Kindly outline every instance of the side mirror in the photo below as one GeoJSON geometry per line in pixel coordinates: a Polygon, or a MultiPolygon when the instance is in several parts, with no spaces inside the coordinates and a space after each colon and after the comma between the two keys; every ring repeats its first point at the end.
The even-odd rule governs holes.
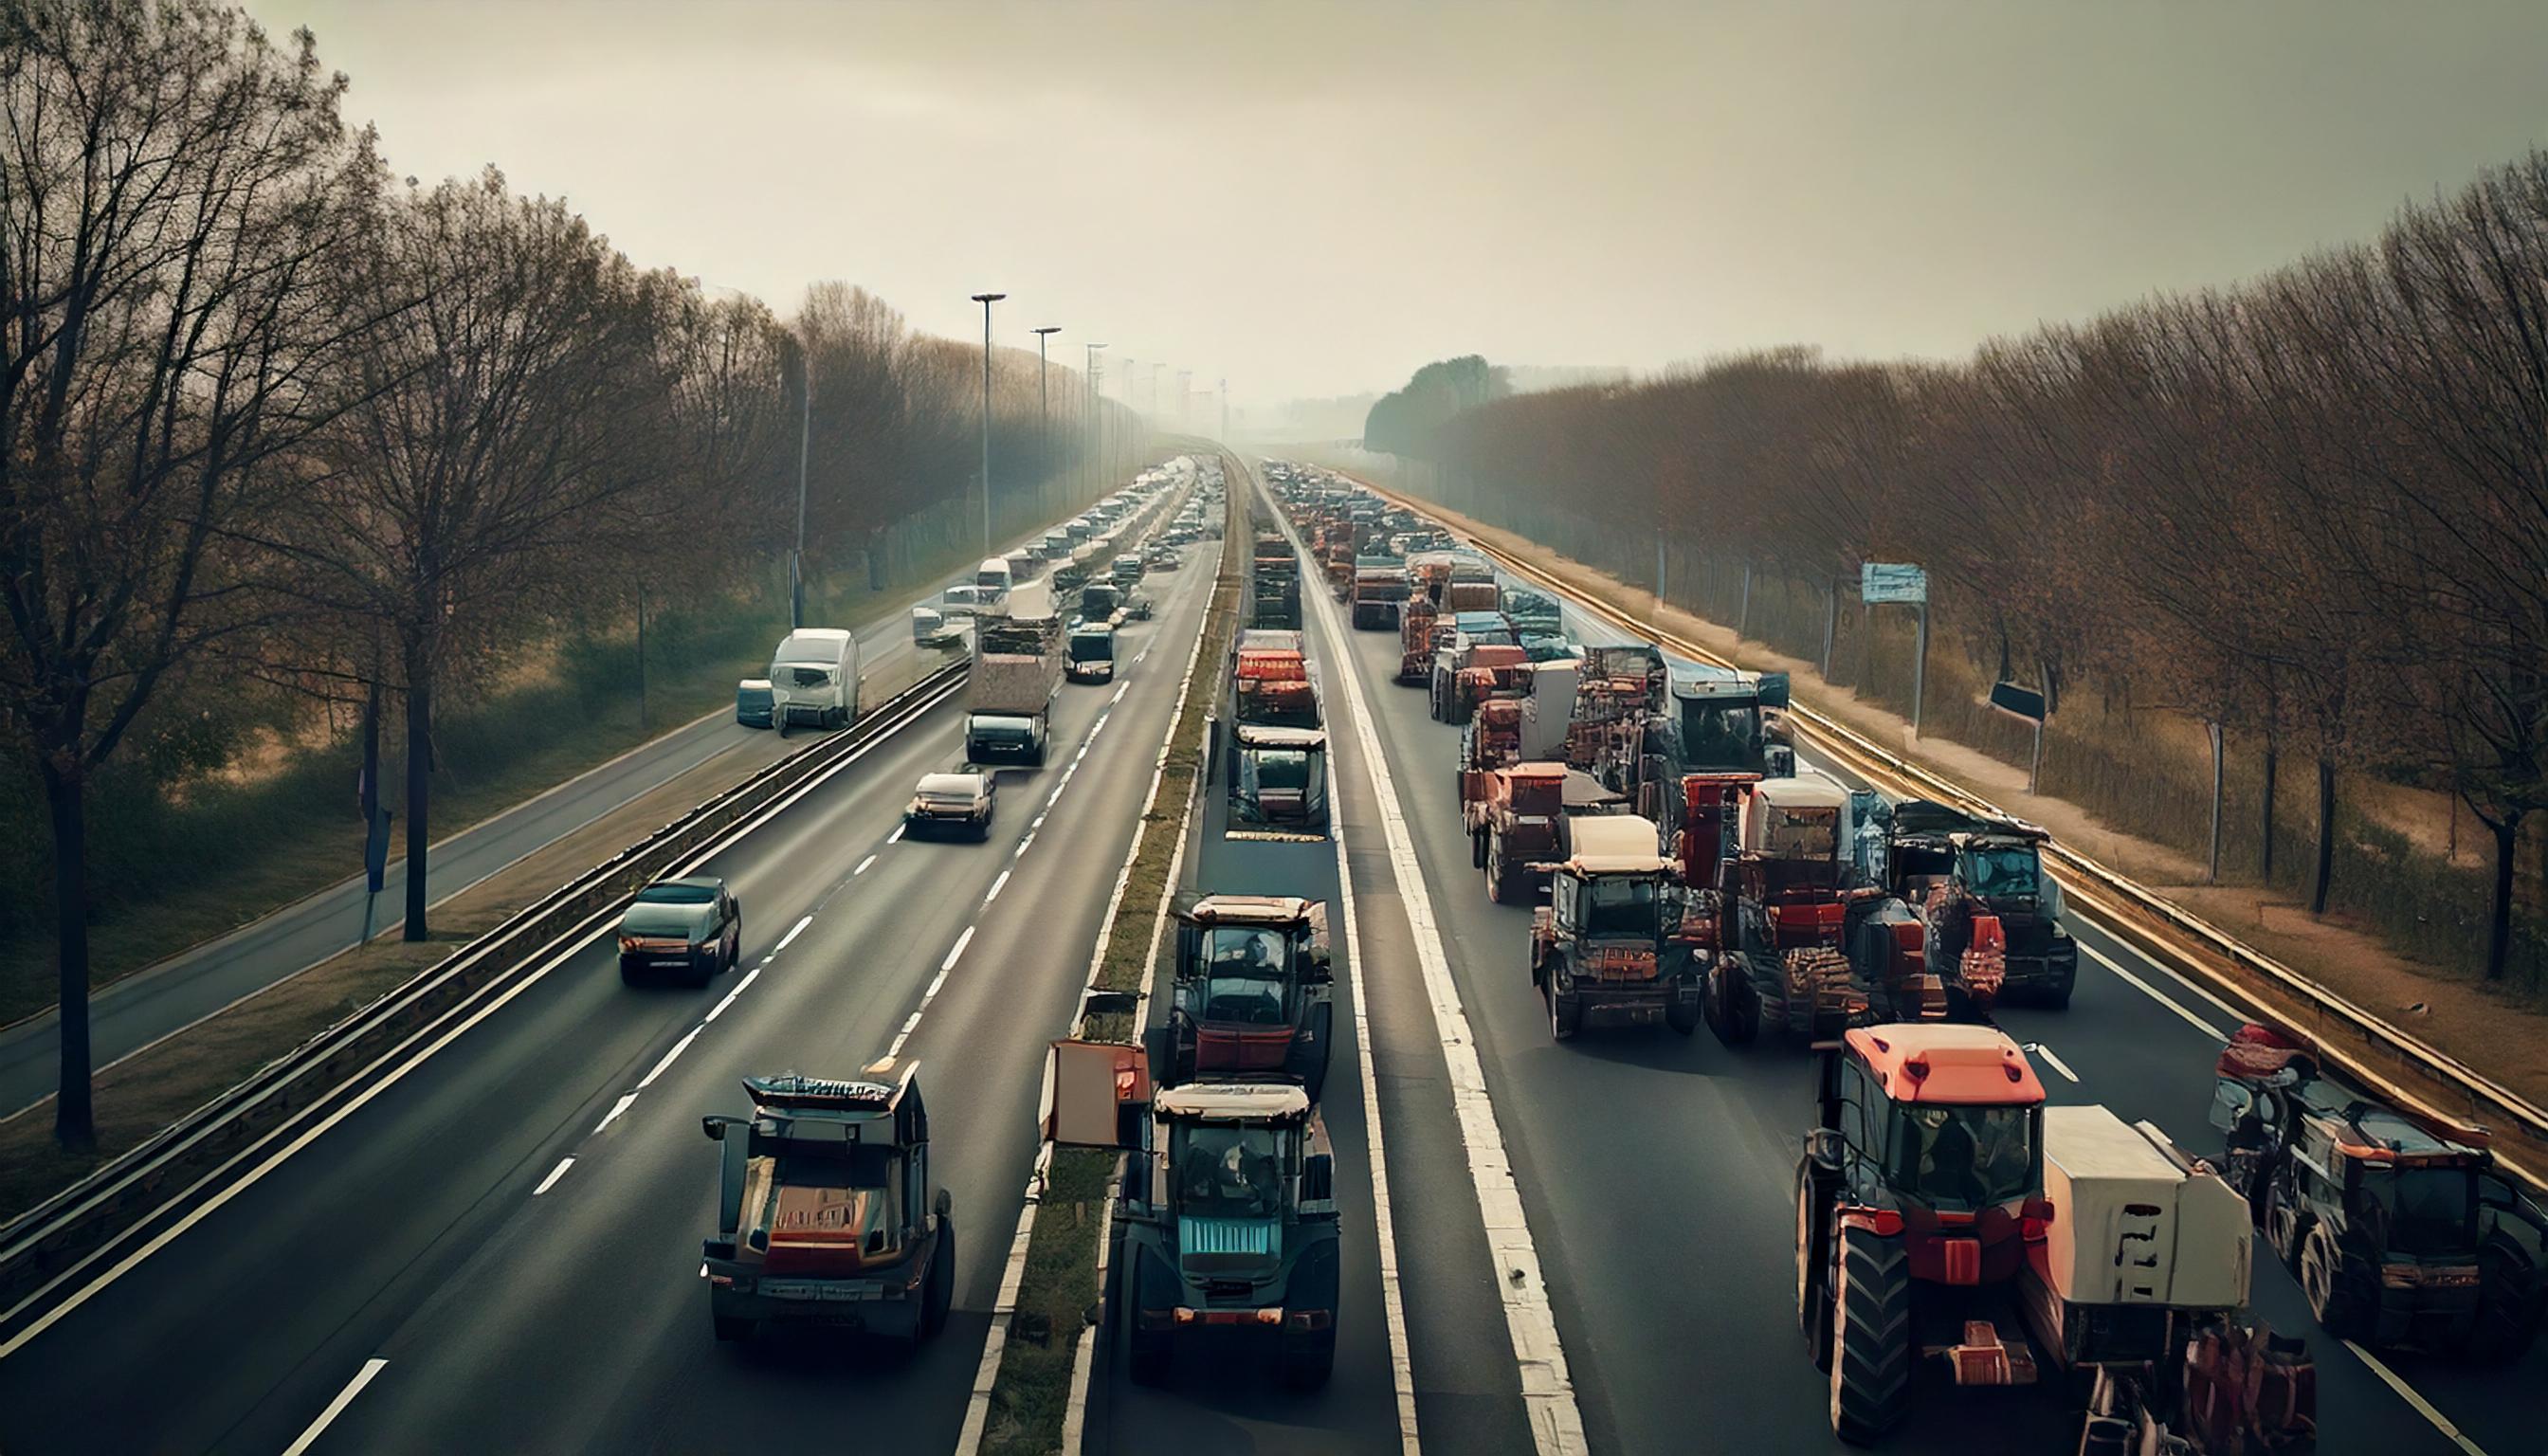
{"type": "Polygon", "coordinates": [[[1790,681],[1788,673],[1762,673],[1757,680],[1758,701],[1762,707],[1782,710],[1788,707],[1790,702],[1790,681]]]}
{"type": "Polygon", "coordinates": [[[937,1191],[932,1206],[933,1212],[940,1220],[946,1220],[952,1217],[952,1194],[943,1187],[937,1191]]]}
{"type": "Polygon", "coordinates": [[[1840,1170],[1846,1146],[1839,1131],[1822,1127],[1808,1133],[1805,1146],[1806,1156],[1823,1169],[1835,1171],[1840,1170]]]}
{"type": "Polygon", "coordinates": [[[725,1115],[706,1115],[701,1118],[702,1131],[711,1141],[720,1141],[724,1140],[728,1127],[739,1123],[744,1120],[725,1115]]]}
{"type": "Polygon", "coordinates": [[[755,1252],[767,1253],[769,1246],[769,1235],[767,1229],[755,1228],[748,1233],[746,1242],[755,1252]]]}

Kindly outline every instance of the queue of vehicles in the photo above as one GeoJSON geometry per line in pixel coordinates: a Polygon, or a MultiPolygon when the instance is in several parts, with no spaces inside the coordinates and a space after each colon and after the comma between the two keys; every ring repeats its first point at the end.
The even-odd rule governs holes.
{"type": "Polygon", "coordinates": [[[1429,688],[1435,718],[1460,724],[1461,807],[1492,898],[1534,903],[1527,961],[1558,1041],[1604,1021],[1711,1027],[1729,1046],[1773,1037],[1812,1046],[1821,1069],[1796,1180],[1797,1314],[1811,1357],[1830,1382],[1832,1429],[1851,1443],[1874,1442],[1903,1417],[1921,1365],[1962,1386],[2016,1385],[2060,1376],[2078,1397],[2081,1452],[2297,1453],[2315,1446],[2315,1371],[2305,1342],[2249,1321],[2254,1237],[2291,1269],[2324,1331],[2368,1346],[2502,1362],[2528,1348],[2548,1300],[2548,1213],[2491,1163],[2484,1134],[2359,1097],[2324,1080],[2306,1039],[2250,1025],[2223,1052],[2213,1125],[2229,1136],[2220,1151],[2200,1155],[2102,1107],[2048,1107],[2026,1052],[1990,1021],[1997,1004],[2068,1005],[2079,960],[2035,826],[1919,799],[1896,803],[1797,768],[1780,730],[1784,676],[1677,672],[1654,647],[1548,647],[1563,618],[1544,594],[1500,587],[1485,562],[1445,542],[1414,545],[1412,514],[1323,470],[1274,465],[1268,480],[1358,628],[1382,628],[1382,550],[1405,561],[1400,681],[1429,688]]]}

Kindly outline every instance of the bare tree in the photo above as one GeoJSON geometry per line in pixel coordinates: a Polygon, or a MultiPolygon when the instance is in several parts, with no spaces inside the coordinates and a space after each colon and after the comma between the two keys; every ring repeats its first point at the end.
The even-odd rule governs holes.
{"type": "Polygon", "coordinates": [[[259,556],[234,529],[263,510],[283,477],[278,461],[341,408],[335,363],[395,294],[348,295],[339,284],[378,185],[368,135],[349,135],[337,117],[343,79],[320,71],[307,31],[282,49],[239,14],[197,0],[9,0],[0,18],[0,594],[9,622],[0,644],[0,710],[12,747],[42,781],[51,816],[62,1057],[55,1134],[67,1147],[91,1147],[85,790],[178,664],[259,620],[259,556]]]}

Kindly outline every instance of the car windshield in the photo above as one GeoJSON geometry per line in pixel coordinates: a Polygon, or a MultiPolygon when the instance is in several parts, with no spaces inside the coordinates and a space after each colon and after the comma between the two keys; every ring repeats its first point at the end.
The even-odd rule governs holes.
{"type": "Polygon", "coordinates": [[[654,904],[641,902],[631,906],[622,918],[621,929],[634,934],[684,938],[704,920],[703,907],[692,905],[654,904]]]}
{"type": "Polygon", "coordinates": [[[1104,634],[1074,635],[1069,642],[1072,660],[1082,662],[1111,660],[1113,648],[1112,638],[1104,634]]]}
{"type": "Polygon", "coordinates": [[[639,892],[637,899],[640,903],[684,904],[694,905],[709,903],[716,897],[713,886],[675,882],[664,882],[648,886],[639,892]]]}
{"type": "Polygon", "coordinates": [[[1966,871],[1974,892],[1986,898],[2032,898],[2040,893],[2040,861],[2038,851],[2031,845],[1979,846],[1965,852],[1966,871]]]}
{"type": "Polygon", "coordinates": [[[975,776],[959,774],[931,774],[923,777],[918,786],[919,795],[934,798],[958,799],[969,801],[979,794],[979,781],[975,776]]]}
{"type": "Polygon", "coordinates": [[[1184,1216],[1207,1218],[1271,1218],[1281,1213],[1280,1182],[1283,1175],[1282,1132],[1271,1128],[1200,1125],[1188,1128],[1176,1151],[1175,1168],[1184,1216]]]}
{"type": "Polygon", "coordinates": [[[1590,936],[1651,936],[1657,928],[1657,885],[1652,879],[1596,877],[1585,882],[1583,932],[1590,936]]]}
{"type": "Polygon", "coordinates": [[[1937,1106],[1900,1105],[1896,1107],[1891,1149],[1892,1175],[1897,1184],[1933,1206],[1970,1210],[2021,1198],[2033,1191],[2035,1179],[2035,1109],[2018,1107],[1937,1106]]]}
{"type": "Polygon", "coordinates": [[[2465,1254],[2472,1248],[2474,1228],[2475,1171],[2469,1168],[2411,1167],[2364,1170],[2361,1186],[2389,1226],[2384,1243],[2402,1253],[2423,1256],[2465,1254]]]}

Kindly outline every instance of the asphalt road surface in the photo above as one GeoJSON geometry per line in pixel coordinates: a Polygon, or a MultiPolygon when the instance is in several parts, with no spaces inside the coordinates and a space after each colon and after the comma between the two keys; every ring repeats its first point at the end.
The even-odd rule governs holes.
{"type": "Polygon", "coordinates": [[[1152,578],[1159,617],[1125,632],[1126,663],[1115,686],[1062,688],[1047,766],[1004,773],[990,843],[917,843],[898,834],[899,812],[919,774],[960,763],[960,711],[952,701],[910,725],[704,866],[734,884],[747,915],[744,966],[702,991],[623,988],[608,941],[596,939],[228,1202],[0,1360],[0,1447],[12,1451],[285,1451],[337,1404],[315,1451],[716,1451],[850,1445],[896,1451],[950,1450],[960,1424],[1006,1250],[988,1230],[1012,1228],[1034,1152],[1043,1044],[1067,1026],[1209,592],[1210,546],[1169,579],[1152,578]],[[933,1118],[933,1175],[953,1194],[959,1274],[950,1328],[913,1360],[824,1338],[722,1347],[711,1339],[697,1254],[714,1222],[714,1150],[698,1132],[702,1113],[745,1111],[739,1077],[782,1068],[845,1075],[884,1052],[918,1018],[907,1044],[933,1118]]]}

